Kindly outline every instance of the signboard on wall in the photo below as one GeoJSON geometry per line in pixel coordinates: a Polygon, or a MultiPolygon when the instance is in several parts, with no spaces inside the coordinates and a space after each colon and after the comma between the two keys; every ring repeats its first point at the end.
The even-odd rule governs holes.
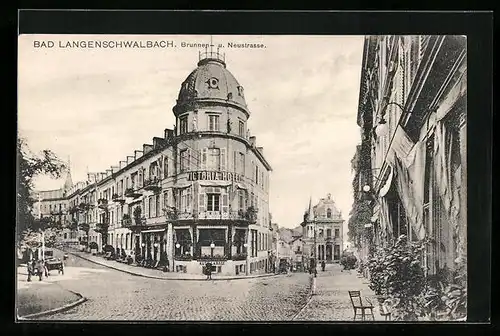
{"type": "Polygon", "coordinates": [[[195,171],[188,173],[188,181],[197,181],[201,180],[216,181],[242,182],[243,179],[241,175],[234,173],[230,172],[212,171],[195,171]]]}

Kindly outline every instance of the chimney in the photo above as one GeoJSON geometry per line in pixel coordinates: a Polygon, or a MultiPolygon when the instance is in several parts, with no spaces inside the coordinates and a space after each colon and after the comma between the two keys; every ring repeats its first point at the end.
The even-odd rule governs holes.
{"type": "Polygon", "coordinates": [[[110,176],[113,172],[113,170],[112,169],[108,169],[106,170],[107,176],[110,176]]]}
{"type": "Polygon", "coordinates": [[[153,140],[153,148],[156,149],[162,147],[162,146],[164,143],[164,139],[159,137],[154,137],[153,140]]]}
{"type": "Polygon", "coordinates": [[[254,136],[250,136],[249,141],[252,147],[254,147],[256,143],[256,137],[254,136]]]}
{"type": "Polygon", "coordinates": [[[164,130],[164,136],[165,140],[166,140],[174,136],[173,130],[168,128],[164,130]]]}
{"type": "Polygon", "coordinates": [[[111,168],[113,172],[114,173],[115,173],[120,169],[119,166],[112,166],[111,168]]]}
{"type": "Polygon", "coordinates": [[[143,156],[143,151],[137,150],[135,150],[134,153],[135,159],[137,159],[143,156]]]}
{"type": "Polygon", "coordinates": [[[125,167],[126,167],[127,163],[126,161],[120,161],[119,164],[119,168],[122,169],[125,167]]]}
{"type": "Polygon", "coordinates": [[[145,155],[153,149],[153,145],[147,144],[143,144],[143,151],[144,155],[145,155]]]}
{"type": "Polygon", "coordinates": [[[127,156],[127,165],[132,163],[134,160],[134,156],[127,156]]]}

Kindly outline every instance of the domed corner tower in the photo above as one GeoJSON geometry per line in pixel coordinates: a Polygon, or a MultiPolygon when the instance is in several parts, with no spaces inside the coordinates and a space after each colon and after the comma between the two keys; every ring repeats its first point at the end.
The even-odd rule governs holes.
{"type": "Polygon", "coordinates": [[[247,121],[250,115],[245,99],[243,87],[226,67],[225,57],[222,53],[210,51],[199,52],[199,60],[196,67],[182,83],[176,104],[173,108],[177,127],[176,135],[194,132],[217,131],[246,137],[247,121]],[[210,115],[215,115],[215,118],[210,118],[210,115]]]}

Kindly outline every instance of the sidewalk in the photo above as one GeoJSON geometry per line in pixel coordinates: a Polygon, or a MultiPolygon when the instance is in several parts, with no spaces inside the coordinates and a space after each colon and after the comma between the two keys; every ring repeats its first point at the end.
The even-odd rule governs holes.
{"type": "Polygon", "coordinates": [[[27,280],[27,272],[26,265],[21,265],[17,270],[17,315],[19,319],[28,319],[47,315],[68,309],[84,302],[86,299],[79,294],[64,289],[57,284],[44,277],[40,282],[38,276],[33,276],[30,283],[27,280]]]}
{"type": "MultiPolygon", "coordinates": [[[[88,253],[76,251],[69,249],[65,249],[66,252],[99,265],[127,273],[133,275],[156,279],[167,280],[184,280],[197,281],[206,280],[206,276],[202,274],[194,274],[178,272],[164,272],[160,270],[146,268],[122,263],[111,260],[107,260],[101,257],[92,255],[88,253]]],[[[226,276],[214,274],[212,276],[212,280],[232,280],[243,279],[262,278],[266,277],[277,276],[276,274],[261,274],[237,276],[226,276]]]]}
{"type": "MultiPolygon", "coordinates": [[[[373,310],[376,322],[385,320],[380,314],[377,301],[373,291],[368,288],[368,280],[364,278],[359,278],[357,271],[353,270],[341,272],[341,265],[328,265],[325,272],[319,270],[316,280],[316,293],[311,299],[307,306],[296,316],[295,320],[300,321],[353,321],[354,313],[348,292],[350,290],[359,290],[363,299],[369,299],[375,308],[373,310]]],[[[361,322],[358,315],[357,320],[361,322]]],[[[366,321],[370,322],[368,316],[366,321]]]]}

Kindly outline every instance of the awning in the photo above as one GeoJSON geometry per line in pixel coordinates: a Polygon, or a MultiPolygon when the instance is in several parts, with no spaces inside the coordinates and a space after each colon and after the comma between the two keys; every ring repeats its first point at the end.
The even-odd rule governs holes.
{"type": "Polygon", "coordinates": [[[390,188],[392,183],[393,177],[393,170],[392,166],[389,165],[388,167],[389,171],[389,175],[384,185],[380,188],[379,192],[379,196],[382,197],[386,195],[390,188]]]}
{"type": "Polygon", "coordinates": [[[237,183],[236,186],[237,188],[246,190],[247,189],[249,188],[245,185],[241,183],[237,183]]]}
{"type": "Polygon", "coordinates": [[[151,230],[145,230],[140,232],[143,233],[148,233],[159,232],[163,232],[166,230],[164,229],[153,229],[151,230]]]}
{"type": "Polygon", "coordinates": [[[175,185],[172,187],[175,189],[181,189],[190,187],[193,184],[191,183],[179,183],[175,185]]]}
{"type": "Polygon", "coordinates": [[[200,186],[205,186],[222,187],[226,187],[232,184],[232,182],[230,181],[198,181],[200,186]]]}

